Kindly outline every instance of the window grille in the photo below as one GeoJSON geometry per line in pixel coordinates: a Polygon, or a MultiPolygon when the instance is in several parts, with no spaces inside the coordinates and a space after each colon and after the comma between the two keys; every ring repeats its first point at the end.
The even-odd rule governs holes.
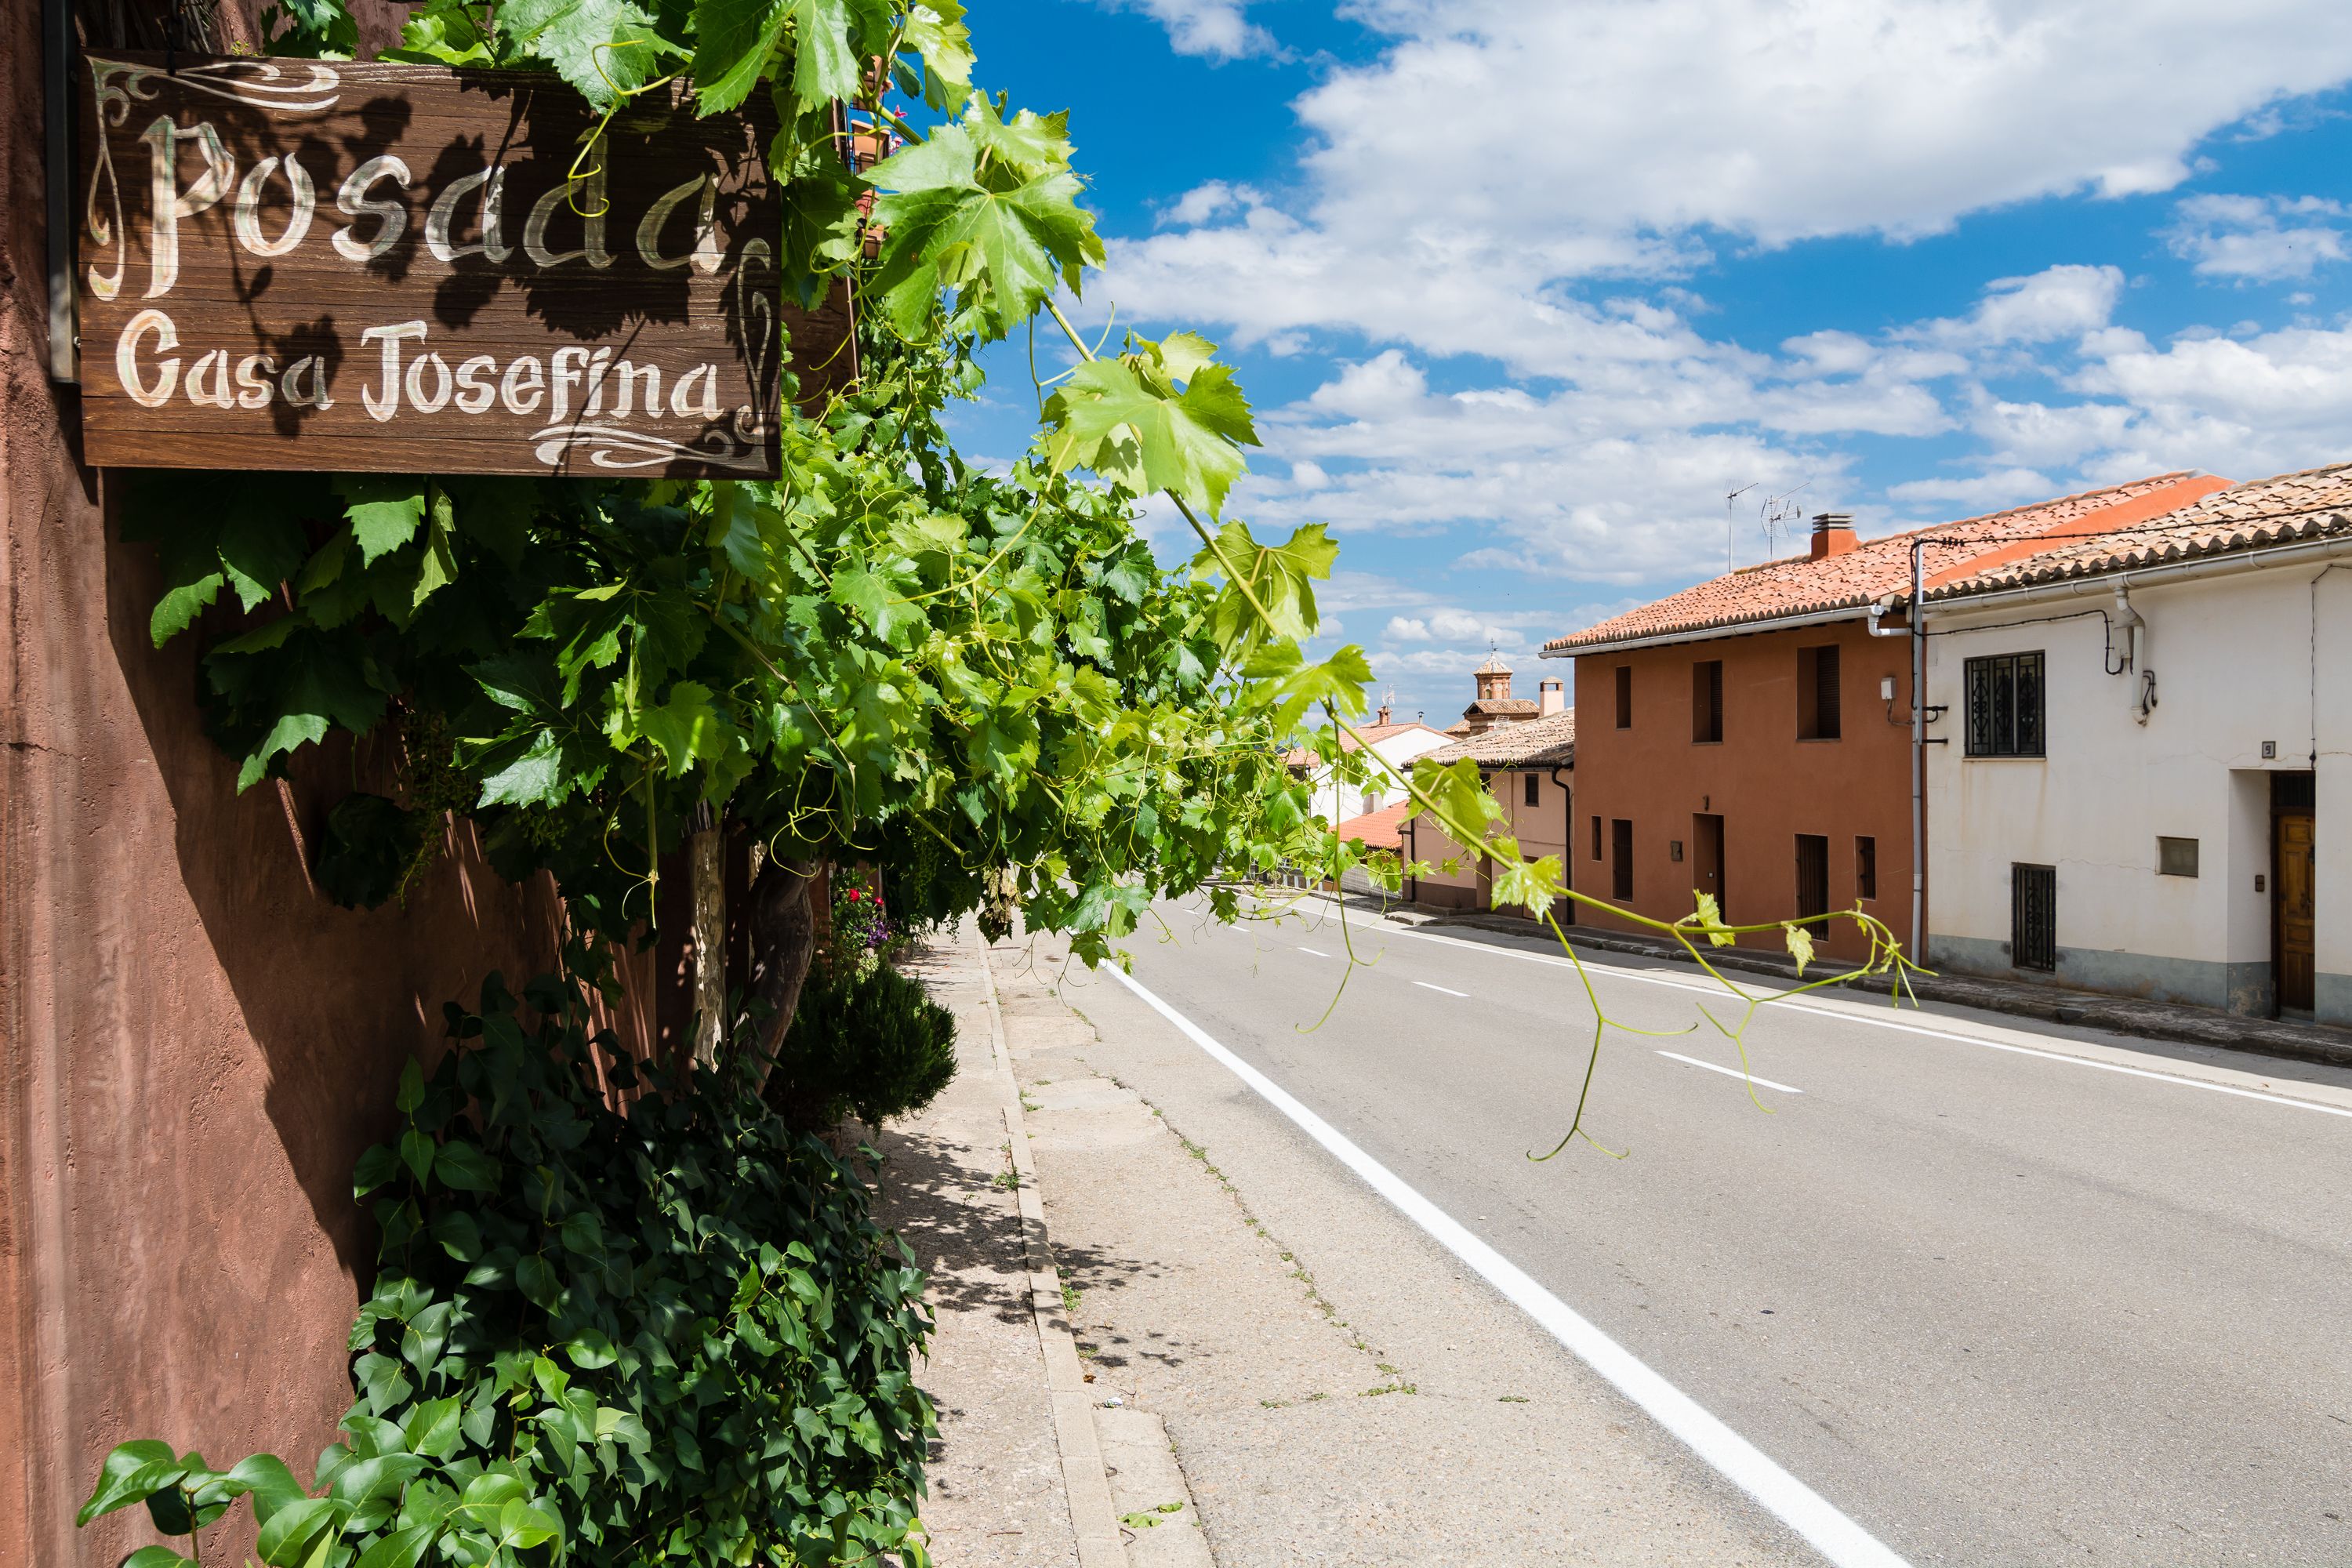
{"type": "Polygon", "coordinates": [[[2011,962],[2017,967],[2053,973],[2056,967],[2055,913],[2055,872],[2053,867],[2013,863],[2011,962]]]}
{"type": "Polygon", "coordinates": [[[1966,754],[1972,757],[2040,757],[2044,755],[2044,653],[2038,651],[1968,658],[1963,668],[1966,703],[1966,754]]]}

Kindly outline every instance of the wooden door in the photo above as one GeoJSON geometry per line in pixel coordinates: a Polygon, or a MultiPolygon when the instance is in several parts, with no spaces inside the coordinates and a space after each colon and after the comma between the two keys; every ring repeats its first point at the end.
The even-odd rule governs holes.
{"type": "Polygon", "coordinates": [[[1724,885],[1724,822],[1721,815],[1694,815],[1692,834],[1694,889],[1698,893],[1712,895],[1726,922],[1729,917],[1724,885]]]}
{"type": "Polygon", "coordinates": [[[2309,1012],[2314,1005],[2315,977],[2314,911],[2314,815],[2307,811],[2283,811],[2274,816],[2273,875],[2274,943],[2278,1004],[2282,1010],[2309,1012]]]}
{"type": "Polygon", "coordinates": [[[1828,879],[1828,841],[1825,836],[1798,835],[1796,838],[1796,889],[1798,916],[1817,935],[1826,934],[1828,927],[1825,917],[1830,908],[1828,879]]]}

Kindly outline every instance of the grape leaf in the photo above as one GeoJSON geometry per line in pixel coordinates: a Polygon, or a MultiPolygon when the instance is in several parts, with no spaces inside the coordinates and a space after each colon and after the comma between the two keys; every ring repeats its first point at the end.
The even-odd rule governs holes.
{"type": "Polygon", "coordinates": [[[983,142],[1005,135],[1009,130],[984,100],[976,100],[962,121],[941,127],[926,142],[906,148],[877,166],[867,177],[881,191],[872,216],[886,228],[875,283],[890,321],[902,336],[912,339],[925,332],[941,289],[955,290],[957,314],[989,338],[1000,337],[1035,311],[1062,284],[1076,292],[1084,266],[1101,263],[1105,253],[1090,216],[1076,205],[1081,184],[1065,163],[1028,164],[1003,159],[982,169],[983,142]]]}
{"type": "Polygon", "coordinates": [[[1082,363],[1046,405],[1046,455],[1055,472],[1084,466],[1140,497],[1165,489],[1213,518],[1231,486],[1247,467],[1239,447],[1258,444],[1248,403],[1229,368],[1208,359],[1214,348],[1191,333],[1178,333],[1162,342],[1139,342],[1134,352],[1082,363]]]}

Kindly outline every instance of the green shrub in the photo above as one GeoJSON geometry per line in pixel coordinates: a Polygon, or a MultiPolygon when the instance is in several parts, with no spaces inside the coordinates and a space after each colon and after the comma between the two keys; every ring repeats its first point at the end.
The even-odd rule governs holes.
{"type": "Polygon", "coordinates": [[[951,1013],[930,999],[922,984],[884,964],[863,974],[848,964],[814,968],[805,984],[769,1083],[769,1098],[791,1123],[807,1130],[829,1129],[851,1110],[870,1125],[926,1108],[955,1072],[955,1024],[951,1013]]]}
{"type": "MultiPolygon", "coordinates": [[[[908,1564],[927,1563],[916,1515],[932,1411],[911,1374],[929,1326],[912,1256],[869,1217],[866,1187],[817,1141],[791,1131],[736,1079],[640,1077],[601,1039],[616,1112],[597,1087],[581,986],[550,978],[527,987],[528,1016],[493,977],[476,1014],[447,1008],[454,1044],[428,1079],[412,1062],[398,1094],[405,1126],[396,1144],[370,1150],[355,1176],[381,1226],[380,1271],[350,1339],[357,1401],[307,1489],[277,1458],[259,1455],[224,1473],[151,1440],[116,1448],[80,1521],[144,1500],[160,1529],[182,1536],[251,1495],[265,1564],[415,1568],[419,1565],[853,1563],[897,1552],[908,1564]]],[[[172,1568],[179,1555],[155,1546],[139,1568],[172,1568]]]]}

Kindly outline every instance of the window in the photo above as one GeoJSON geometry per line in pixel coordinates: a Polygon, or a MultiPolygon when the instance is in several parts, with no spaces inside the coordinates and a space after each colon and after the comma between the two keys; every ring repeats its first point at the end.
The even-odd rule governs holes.
{"type": "Polygon", "coordinates": [[[1539,805],[1540,794],[1540,780],[1538,775],[1533,773],[1528,773],[1523,775],[1523,803],[1530,807],[1539,805]]]}
{"type": "Polygon", "coordinates": [[[1633,897],[1633,825],[1629,820],[1613,819],[1612,823],[1612,897],[1622,901],[1633,897]]]}
{"type": "Polygon", "coordinates": [[[2159,875],[2196,879],[2199,875],[2199,840],[2195,838],[2163,837],[2158,837],[2158,871],[2159,875]]]}
{"type": "Polygon", "coordinates": [[[2036,651],[1969,658],[1965,661],[1966,754],[1971,757],[2041,757],[2044,755],[2044,654],[2036,651]]]}
{"type": "Polygon", "coordinates": [[[1591,817],[1591,857],[1597,862],[1602,858],[1602,819],[1597,815],[1591,817]]]}
{"type": "Polygon", "coordinates": [[[1798,734],[1800,739],[1837,740],[1842,735],[1838,647],[1828,646],[1798,649],[1798,734]]]}
{"type": "Polygon", "coordinates": [[[1621,729],[1632,728],[1632,670],[1630,666],[1620,665],[1614,668],[1615,727],[1621,729]]]}
{"type": "Polygon", "coordinates": [[[2055,970],[2055,868],[2013,863],[2011,962],[2016,967],[2052,972],[2055,970]]]}
{"type": "Polygon", "coordinates": [[[1693,689],[1692,710],[1694,743],[1721,742],[1723,736],[1723,663],[1719,660],[1696,662],[1693,667],[1693,689]]]}
{"type": "Polygon", "coordinates": [[[1878,897],[1874,836],[1858,836],[1855,839],[1855,861],[1856,892],[1858,900],[1874,900],[1878,897]]]}
{"type": "Polygon", "coordinates": [[[1828,928],[1826,915],[1829,910],[1828,840],[1825,836],[1800,835],[1796,836],[1796,902],[1799,922],[1809,926],[1813,935],[1826,935],[1828,928]]]}

